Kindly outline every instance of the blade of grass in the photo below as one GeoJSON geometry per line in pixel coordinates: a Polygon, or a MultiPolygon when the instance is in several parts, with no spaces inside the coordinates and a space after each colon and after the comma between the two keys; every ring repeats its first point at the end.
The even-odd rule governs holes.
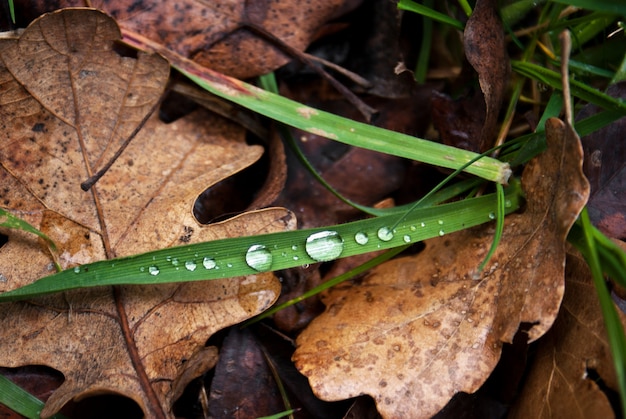
{"type": "MultiPolygon", "coordinates": [[[[175,68],[203,89],[265,116],[291,126],[347,144],[402,157],[446,168],[455,169],[475,158],[477,154],[373,126],[357,122],[306,106],[206,68],[156,43],[131,32],[123,31],[124,42],[135,48],[157,52],[166,57],[175,68]]],[[[465,171],[488,180],[505,184],[511,174],[510,167],[496,159],[485,157],[465,169],[465,171]]]]}
{"type": "MultiPolygon", "coordinates": [[[[398,220],[398,215],[389,215],[321,228],[274,233],[255,236],[230,238],[165,249],[117,259],[99,261],[64,271],[41,279],[24,287],[0,294],[0,302],[18,300],[51,293],[96,286],[169,283],[203,280],[258,274],[260,270],[252,268],[248,263],[246,249],[252,250],[261,248],[267,251],[271,263],[264,264],[262,271],[278,270],[380,250],[388,249],[467,228],[490,221],[489,214],[495,210],[497,202],[495,193],[483,196],[413,211],[392,232],[388,229],[398,220]],[[369,238],[366,243],[355,238],[357,232],[369,238]],[[323,257],[314,249],[315,245],[322,246],[323,257]],[[328,249],[335,251],[330,259],[325,256],[328,249]],[[333,240],[320,240],[320,236],[329,237],[333,240]]],[[[521,188],[516,182],[506,189],[507,212],[515,211],[520,205],[521,188]]]]}
{"type": "MultiPolygon", "coordinates": [[[[570,81],[572,95],[611,111],[618,112],[623,115],[626,115],[626,103],[623,102],[593,88],[575,80],[570,81]]],[[[536,80],[556,89],[561,89],[562,85],[561,80],[561,75],[557,72],[548,69],[532,63],[512,60],[511,63],[512,69],[522,75],[536,80]]]]}
{"type": "Polygon", "coordinates": [[[554,0],[554,2],[577,7],[589,10],[602,11],[606,12],[615,13],[626,17],[626,3],[620,0],[554,0]]]}
{"type": "MultiPolygon", "coordinates": [[[[41,411],[44,406],[44,402],[43,402],[20,387],[4,376],[0,374],[0,403],[8,407],[15,412],[28,418],[39,419],[41,411]]],[[[67,419],[63,414],[56,414],[50,417],[52,419],[67,419]]]]}
{"type": "Polygon", "coordinates": [[[417,3],[411,0],[400,0],[397,5],[398,9],[412,12],[417,13],[426,17],[442,23],[450,25],[459,30],[464,30],[464,24],[460,21],[442,13],[438,12],[431,8],[417,3]]]}
{"type": "Polygon", "coordinates": [[[626,408],[626,337],[618,315],[602,274],[602,269],[595,243],[593,230],[586,207],[581,214],[580,220],[587,251],[583,254],[590,268],[597,293],[607,333],[612,356],[619,386],[620,400],[623,413],[626,408]]]}

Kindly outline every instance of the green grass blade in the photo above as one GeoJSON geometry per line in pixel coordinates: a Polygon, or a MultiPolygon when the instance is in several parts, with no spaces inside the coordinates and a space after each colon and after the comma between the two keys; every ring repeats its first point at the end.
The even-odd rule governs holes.
{"type": "MultiPolygon", "coordinates": [[[[626,103],[623,102],[593,88],[575,80],[570,80],[571,92],[574,96],[599,106],[605,109],[620,113],[622,115],[626,115],[626,103]]],[[[529,62],[513,61],[511,63],[513,70],[524,76],[537,80],[547,85],[560,90],[562,86],[561,77],[559,73],[529,62]]]]}
{"type": "Polygon", "coordinates": [[[622,0],[554,0],[554,2],[577,7],[590,10],[608,12],[618,14],[626,17],[626,3],[622,0]]]}
{"type": "MultiPolygon", "coordinates": [[[[0,403],[8,407],[12,410],[28,418],[36,419],[40,419],[40,413],[44,406],[44,402],[43,402],[20,387],[4,376],[0,374],[0,403]]],[[[63,414],[56,414],[51,417],[51,419],[67,419],[63,414]]]]}
{"type": "Polygon", "coordinates": [[[580,218],[587,251],[583,254],[589,265],[598,296],[603,317],[607,333],[612,356],[619,386],[620,400],[623,412],[626,408],[626,336],[613,302],[602,274],[602,269],[595,244],[593,229],[588,214],[586,207],[581,214],[580,218]]]}
{"type": "MultiPolygon", "coordinates": [[[[491,221],[489,214],[496,210],[497,198],[495,193],[478,197],[413,211],[392,231],[387,231],[398,219],[399,215],[390,215],[321,228],[274,233],[255,236],[231,238],[165,249],[117,259],[100,261],[67,270],[41,279],[24,287],[0,294],[0,301],[14,301],[51,293],[87,287],[132,284],[153,284],[205,280],[256,274],[261,271],[279,270],[380,250],[393,248],[460,230],[491,221]],[[249,255],[247,249],[253,250],[249,255]]],[[[519,207],[521,188],[516,182],[506,188],[507,212],[514,211],[519,207]]]]}
{"type": "Polygon", "coordinates": [[[464,24],[460,21],[442,13],[438,12],[431,8],[417,3],[411,0],[400,0],[397,5],[398,9],[412,12],[417,13],[423,16],[442,23],[450,25],[459,30],[464,30],[464,24]]]}

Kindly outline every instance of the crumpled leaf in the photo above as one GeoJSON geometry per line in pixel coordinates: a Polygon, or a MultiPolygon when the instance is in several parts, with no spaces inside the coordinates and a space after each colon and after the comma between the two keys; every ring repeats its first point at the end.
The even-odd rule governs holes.
{"type": "Polygon", "coordinates": [[[123,29],[137,33],[205,66],[219,72],[241,79],[249,78],[268,73],[285,64],[292,59],[277,46],[243,28],[243,23],[252,23],[262,27],[285,43],[302,52],[314,40],[320,27],[327,22],[356,7],[359,2],[351,0],[310,0],[305,7],[291,2],[262,1],[248,2],[244,1],[212,2],[193,0],[182,0],[171,2],[148,0],[137,1],[133,0],[97,0],[27,1],[15,1],[18,16],[35,16],[58,8],[82,6],[94,7],[105,11],[115,18],[123,29]]]}
{"type": "MultiPolygon", "coordinates": [[[[121,56],[111,48],[120,34],[115,22],[101,12],[90,10],[65,10],[41,17],[26,29],[19,40],[3,40],[0,46],[0,113],[3,126],[0,153],[0,205],[34,225],[57,243],[63,268],[110,257],[128,255],[170,246],[244,234],[262,233],[295,227],[295,220],[286,209],[272,209],[244,214],[225,223],[203,226],[192,215],[194,202],[200,191],[254,162],[262,154],[262,147],[246,145],[242,128],[202,111],[166,125],[153,116],[101,180],[87,192],[81,190],[80,183],[103,166],[158,101],[167,80],[169,67],[163,58],[142,54],[135,58],[121,56]]],[[[41,415],[45,417],[57,412],[67,401],[105,392],[120,393],[136,401],[148,417],[171,417],[170,406],[188,381],[215,363],[215,352],[204,347],[207,338],[217,330],[241,321],[267,308],[277,297],[281,286],[271,273],[202,283],[90,289],[23,302],[0,305],[2,366],[47,365],[64,373],[65,383],[51,395],[41,415]]],[[[53,272],[49,253],[36,236],[10,230],[8,243],[0,249],[0,291],[13,289],[53,272]]]]}
{"type": "Polygon", "coordinates": [[[486,114],[480,138],[480,151],[483,152],[492,147],[498,116],[507,86],[510,73],[510,64],[505,42],[503,25],[499,18],[496,0],[478,0],[472,14],[467,22],[464,32],[464,41],[465,55],[472,66],[478,72],[480,86],[483,93],[486,107],[486,114]]]}
{"type": "Polygon", "coordinates": [[[502,240],[493,258],[482,273],[476,270],[489,248],[494,226],[483,226],[427,241],[425,250],[418,255],[396,259],[377,267],[358,285],[341,287],[330,292],[325,301],[326,309],[298,338],[294,360],[299,370],[308,377],[314,392],[323,400],[339,400],[365,394],[372,395],[383,417],[430,417],[442,408],[454,394],[460,391],[475,392],[494,369],[500,355],[502,342],[511,342],[521,323],[531,324],[528,339],[533,342],[550,328],[558,312],[564,289],[565,240],[569,229],[587,200],[590,186],[582,174],[582,152],[579,140],[571,128],[558,120],[552,119],[547,122],[548,150],[528,164],[521,179],[528,201],[524,213],[507,216],[502,240]]]}
{"type": "MultiPolygon", "coordinates": [[[[606,388],[618,391],[618,385],[604,322],[590,271],[586,263],[579,253],[572,249],[567,257],[565,294],[560,312],[552,328],[538,343],[531,367],[520,394],[509,413],[510,418],[545,418],[562,417],[583,419],[592,417],[603,418],[611,418],[616,416],[606,395],[596,382],[600,380],[606,388]]],[[[622,324],[626,326],[626,316],[618,309],[622,324]]],[[[626,247],[622,242],[622,249],[626,247]]]]}

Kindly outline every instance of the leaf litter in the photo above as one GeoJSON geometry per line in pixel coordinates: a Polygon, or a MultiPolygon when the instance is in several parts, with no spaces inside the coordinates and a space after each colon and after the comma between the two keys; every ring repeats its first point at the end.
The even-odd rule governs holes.
{"type": "MultiPolygon", "coordinates": [[[[160,57],[142,54],[136,58],[120,56],[112,47],[121,34],[114,21],[99,11],[67,10],[43,16],[28,27],[18,40],[4,40],[0,45],[4,142],[0,155],[3,206],[50,236],[58,245],[63,268],[107,258],[241,234],[255,234],[294,228],[295,221],[285,209],[269,209],[245,214],[224,223],[202,226],[191,215],[195,199],[204,189],[259,159],[263,148],[245,144],[244,131],[232,123],[200,111],[166,125],[153,115],[111,168],[87,193],[81,190],[80,183],[108,162],[125,139],[145,120],[163,92],[169,75],[169,64],[160,57]]],[[[208,337],[219,329],[242,321],[267,308],[277,297],[281,288],[273,273],[200,284],[108,288],[77,292],[0,306],[3,325],[0,338],[4,366],[47,365],[64,373],[65,381],[49,398],[41,416],[57,413],[68,401],[107,391],[133,398],[148,417],[171,417],[171,405],[188,382],[215,364],[215,350],[203,347],[208,337]]],[[[52,273],[47,249],[33,237],[13,233],[0,251],[0,269],[6,279],[0,285],[6,291],[52,273]]]]}
{"type": "Polygon", "coordinates": [[[578,138],[564,122],[552,118],[547,124],[548,150],[528,164],[522,176],[522,185],[528,199],[524,213],[507,216],[502,240],[495,254],[483,272],[476,271],[489,248],[494,226],[478,227],[426,241],[426,249],[418,255],[392,260],[372,270],[360,284],[342,286],[330,291],[324,299],[326,311],[312,322],[298,337],[294,361],[299,370],[308,377],[315,393],[324,400],[339,400],[365,394],[372,395],[382,417],[431,417],[443,407],[456,392],[475,392],[489,376],[499,359],[503,342],[511,342],[522,323],[531,324],[527,341],[535,341],[550,328],[559,310],[564,288],[565,239],[570,228],[588,198],[589,186],[582,172],[582,150],[578,138]]]}

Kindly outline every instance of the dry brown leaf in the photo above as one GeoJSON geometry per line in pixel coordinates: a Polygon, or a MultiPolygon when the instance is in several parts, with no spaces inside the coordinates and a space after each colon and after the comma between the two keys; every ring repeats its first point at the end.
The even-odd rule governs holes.
{"type": "MultiPolygon", "coordinates": [[[[539,341],[533,363],[521,393],[512,408],[509,417],[514,418],[599,418],[611,418],[616,416],[608,399],[595,380],[597,376],[610,389],[617,391],[618,385],[603,319],[597,296],[589,268],[579,253],[573,249],[567,256],[565,293],[561,310],[551,330],[539,341]]],[[[626,326],[626,316],[618,309],[622,324],[626,326]]]]}
{"type": "MultiPolygon", "coordinates": [[[[274,209],[244,214],[226,223],[201,226],[192,214],[195,198],[204,189],[254,162],[262,154],[262,147],[245,145],[244,130],[218,117],[200,112],[166,125],[153,116],[103,178],[89,192],[82,192],[79,184],[103,165],[157,102],[167,80],[169,66],[161,57],[139,54],[137,59],[119,56],[111,47],[120,34],[114,22],[100,11],[65,10],[39,18],[18,39],[0,42],[0,113],[3,126],[0,153],[0,205],[35,225],[57,243],[63,268],[113,256],[122,256],[187,243],[294,228],[295,220],[287,210],[274,209]]],[[[74,292],[30,301],[0,305],[2,365],[12,367],[39,363],[60,370],[67,380],[49,399],[42,413],[44,417],[56,412],[68,401],[107,391],[122,394],[135,400],[149,418],[170,416],[171,405],[188,381],[215,363],[215,352],[204,347],[207,338],[217,330],[250,317],[269,306],[279,294],[280,285],[272,273],[203,283],[137,287],[130,286],[74,292]]],[[[54,272],[44,245],[29,235],[4,230],[10,239],[0,250],[0,290],[7,291],[54,272]]]]}
{"type": "Polygon", "coordinates": [[[348,0],[313,0],[304,4],[286,1],[228,1],[210,2],[194,0],[183,0],[168,2],[149,0],[106,0],[64,0],[53,2],[46,1],[36,2],[16,1],[18,15],[41,13],[63,7],[87,6],[101,9],[112,15],[123,29],[137,33],[203,65],[221,73],[243,79],[268,73],[292,60],[278,47],[243,28],[243,23],[249,22],[260,26],[293,48],[302,51],[314,40],[320,27],[330,20],[356,7],[360,1],[348,0]],[[22,10],[19,3],[25,4],[22,10]]]}
{"type": "Polygon", "coordinates": [[[480,151],[483,152],[492,147],[498,116],[504,95],[507,88],[510,71],[509,57],[506,48],[503,25],[499,18],[496,0],[478,0],[473,12],[468,21],[464,33],[464,46],[467,59],[478,73],[480,86],[483,93],[486,107],[485,121],[481,132],[480,145],[480,151]]]}
{"type": "Polygon", "coordinates": [[[341,287],[330,292],[325,301],[327,308],[298,338],[294,360],[299,370],[307,376],[315,393],[324,400],[339,400],[367,393],[373,397],[383,417],[430,417],[442,408],[454,394],[460,391],[475,392],[486,379],[499,360],[502,342],[511,342],[521,323],[530,323],[529,340],[534,341],[548,330],[556,317],[563,294],[564,245],[567,233],[587,199],[589,186],[581,171],[582,152],[579,140],[563,122],[552,118],[547,124],[548,150],[528,164],[521,180],[528,200],[524,213],[507,216],[503,237],[498,249],[483,273],[478,273],[477,268],[489,248],[493,233],[493,226],[475,228],[428,241],[425,251],[417,255],[393,260],[374,269],[361,285],[341,287]]]}

